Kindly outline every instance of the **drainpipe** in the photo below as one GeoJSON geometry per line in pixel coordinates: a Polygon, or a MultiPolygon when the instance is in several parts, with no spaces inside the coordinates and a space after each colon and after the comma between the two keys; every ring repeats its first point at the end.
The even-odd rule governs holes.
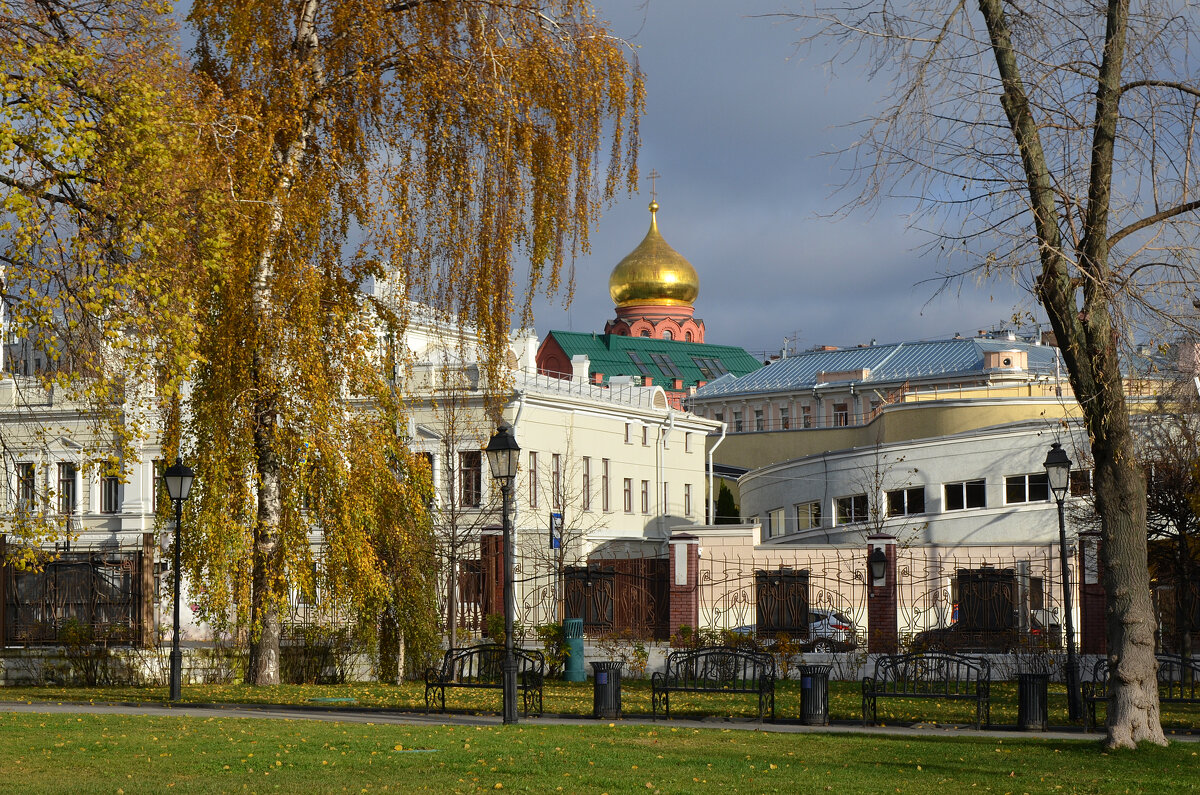
{"type": "Polygon", "coordinates": [[[721,436],[708,452],[708,491],[709,495],[708,504],[708,516],[710,524],[715,524],[715,501],[713,467],[713,455],[715,451],[725,439],[727,427],[723,421],[721,427],[721,436]]]}

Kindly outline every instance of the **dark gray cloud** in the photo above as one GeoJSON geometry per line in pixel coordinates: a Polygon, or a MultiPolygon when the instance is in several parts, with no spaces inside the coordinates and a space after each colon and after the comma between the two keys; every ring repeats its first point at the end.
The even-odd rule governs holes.
{"type": "Polygon", "coordinates": [[[649,171],[658,170],[659,231],[696,267],[702,282],[696,313],[706,321],[708,342],[739,345],[753,351],[778,350],[785,337],[798,336],[797,347],[949,337],[1002,323],[1029,300],[1009,284],[965,285],[931,301],[937,285],[924,282],[939,272],[966,264],[944,262],[922,250],[930,237],[905,228],[905,205],[895,200],[836,221],[829,217],[846,198],[834,192],[845,176],[835,159],[821,156],[852,141],[848,125],[869,112],[883,86],[867,83],[853,66],[842,67],[831,81],[820,53],[796,57],[794,25],[759,16],[781,10],[781,0],[651,0],[645,5],[624,0],[600,0],[600,16],[633,45],[648,80],[648,105],[642,128],[641,192],[608,208],[592,235],[592,251],[576,263],[576,294],[568,310],[560,300],[535,304],[535,324],[540,335],[552,329],[600,331],[613,312],[606,285],[612,267],[640,242],[648,227],[649,171]]]}

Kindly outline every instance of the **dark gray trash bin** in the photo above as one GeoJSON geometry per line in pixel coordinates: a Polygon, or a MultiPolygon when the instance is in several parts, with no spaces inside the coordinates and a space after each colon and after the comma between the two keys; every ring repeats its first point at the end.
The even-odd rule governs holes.
{"type": "Polygon", "coordinates": [[[1048,725],[1048,697],[1047,697],[1049,673],[1018,673],[1018,728],[1025,731],[1047,731],[1048,725]]]}
{"type": "Polygon", "coordinates": [[[590,663],[593,669],[594,696],[593,711],[593,717],[611,719],[620,718],[622,713],[621,700],[621,676],[624,663],[620,661],[603,661],[590,663]]]}
{"type": "Polygon", "coordinates": [[[828,690],[828,676],[833,666],[827,665],[804,665],[799,667],[801,682],[801,722],[806,725],[829,725],[828,690]]]}

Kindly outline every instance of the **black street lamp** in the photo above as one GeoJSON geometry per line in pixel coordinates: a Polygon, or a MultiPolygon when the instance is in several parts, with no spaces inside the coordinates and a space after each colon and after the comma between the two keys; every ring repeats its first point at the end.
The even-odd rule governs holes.
{"type": "Polygon", "coordinates": [[[1069,476],[1072,463],[1059,443],[1054,442],[1044,463],[1051,491],[1057,504],[1059,532],[1060,560],[1065,618],[1065,630],[1067,638],[1067,661],[1066,682],[1068,693],[1068,713],[1071,721],[1078,721],[1082,716],[1082,703],[1079,686],[1068,561],[1064,509],[1064,503],[1069,487],[1069,476]]]}
{"type": "Polygon", "coordinates": [[[181,699],[181,680],[182,658],[180,646],[180,627],[181,547],[180,541],[181,509],[182,502],[188,498],[194,478],[194,471],[183,464],[178,456],[176,462],[164,472],[163,477],[170,498],[175,504],[174,551],[173,567],[174,575],[173,637],[170,661],[170,687],[169,698],[173,703],[181,699]]]}
{"type": "Polygon", "coordinates": [[[520,449],[509,425],[502,423],[489,442],[486,452],[493,478],[499,482],[502,495],[502,519],[505,562],[504,594],[505,654],[502,668],[503,724],[517,724],[516,696],[517,692],[517,666],[513,651],[513,628],[515,608],[514,585],[514,554],[510,513],[512,486],[517,471],[520,449]]]}

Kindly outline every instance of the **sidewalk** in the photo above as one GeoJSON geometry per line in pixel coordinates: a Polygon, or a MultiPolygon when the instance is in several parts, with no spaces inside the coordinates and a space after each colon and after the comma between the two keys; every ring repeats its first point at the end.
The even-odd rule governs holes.
{"type": "MultiPolygon", "coordinates": [[[[0,712],[74,714],[180,716],[207,718],[215,716],[269,719],[412,725],[501,726],[503,721],[497,714],[429,713],[382,709],[361,709],[323,706],[199,704],[172,706],[159,703],[25,702],[0,701],[0,712]]],[[[654,721],[647,716],[634,716],[614,721],[606,721],[572,715],[548,715],[520,719],[520,725],[653,725],[680,728],[714,729],[784,733],[837,733],[897,736],[951,736],[1005,738],[1038,738],[1052,740],[1101,741],[1103,732],[1084,733],[1080,728],[1060,728],[1045,732],[1021,732],[1012,727],[977,730],[969,725],[919,723],[915,724],[865,727],[856,722],[841,722],[828,726],[809,726],[789,721],[759,723],[748,719],[711,718],[698,720],[680,719],[654,721]]],[[[1166,735],[1171,742],[1200,742],[1200,733],[1170,733],[1166,735]]]]}

